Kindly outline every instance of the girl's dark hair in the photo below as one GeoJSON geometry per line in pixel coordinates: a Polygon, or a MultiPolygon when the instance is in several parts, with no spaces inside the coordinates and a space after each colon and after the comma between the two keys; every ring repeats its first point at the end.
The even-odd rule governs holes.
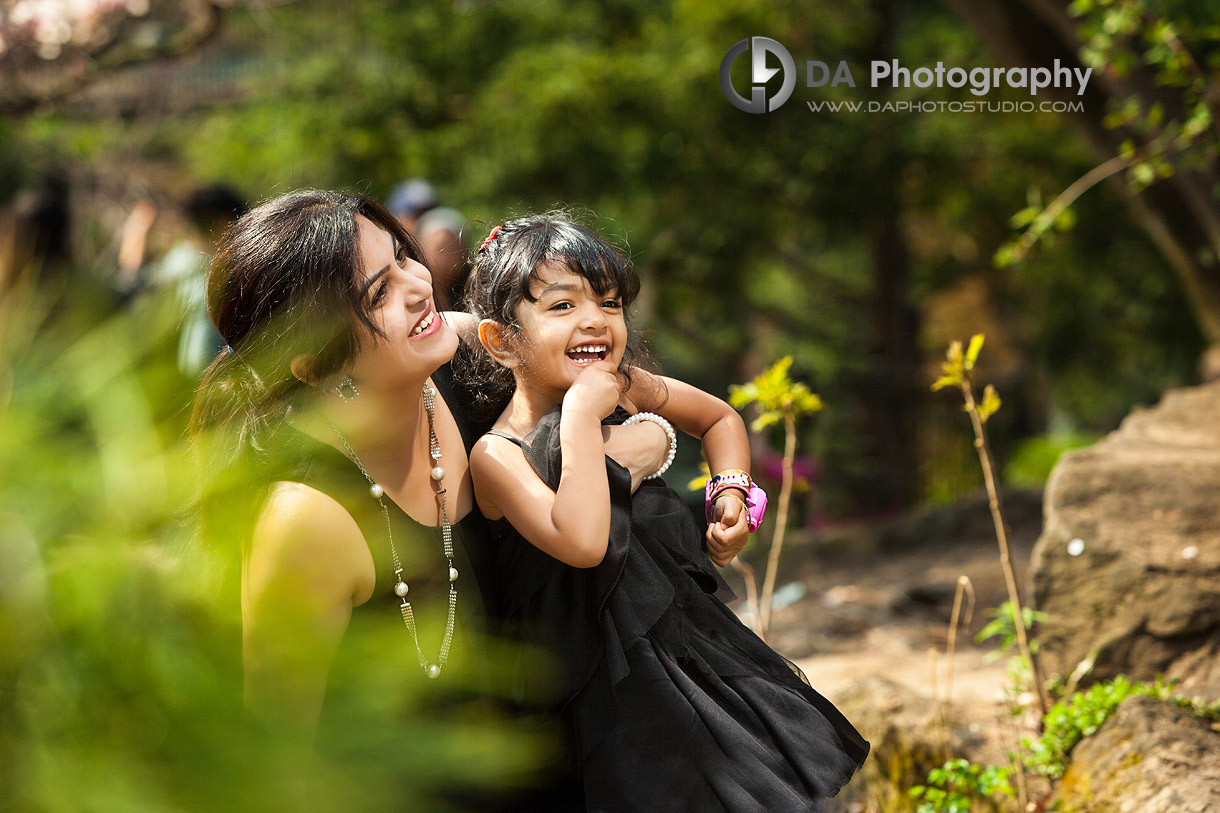
{"type": "MultiPolygon", "coordinates": [[[[622,301],[628,329],[628,344],[619,368],[630,384],[630,367],[648,364],[640,336],[627,316],[627,309],[639,293],[639,280],[628,256],[561,211],[524,216],[504,223],[477,253],[465,290],[465,303],[477,320],[488,319],[504,324],[512,334],[520,335],[521,327],[516,318],[517,307],[524,301],[535,302],[531,287],[544,263],[557,264],[586,279],[597,294],[615,293],[622,301]]],[[[484,351],[478,350],[462,357],[463,374],[484,411],[495,411],[504,408],[516,387],[511,371],[499,365],[484,351]]]]}
{"type": "Polygon", "coordinates": [[[263,448],[266,439],[281,424],[289,407],[300,406],[323,388],[307,386],[292,375],[291,362],[300,355],[312,359],[310,375],[323,386],[343,372],[368,338],[384,338],[371,316],[358,273],[361,266],[356,216],[363,216],[393,236],[401,253],[422,262],[422,254],[407,231],[378,201],[362,195],[306,189],[290,193],[261,204],[237,220],[227,232],[209,273],[207,292],[209,315],[226,344],[205,373],[192,414],[192,436],[197,442],[208,436],[204,464],[214,473],[263,448]]]}

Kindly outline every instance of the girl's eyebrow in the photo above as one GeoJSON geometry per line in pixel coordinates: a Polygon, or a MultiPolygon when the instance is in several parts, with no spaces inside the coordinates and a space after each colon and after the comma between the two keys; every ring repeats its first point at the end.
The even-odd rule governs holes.
{"type": "Polygon", "coordinates": [[[547,294],[555,291],[568,292],[572,292],[580,290],[580,286],[568,283],[553,283],[548,285],[540,292],[539,296],[547,294]]]}

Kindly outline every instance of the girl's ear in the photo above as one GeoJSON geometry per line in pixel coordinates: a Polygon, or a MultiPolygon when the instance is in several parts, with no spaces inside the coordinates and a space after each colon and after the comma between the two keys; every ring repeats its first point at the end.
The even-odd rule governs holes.
{"type": "Polygon", "coordinates": [[[311,370],[316,359],[313,355],[307,354],[302,354],[294,357],[290,362],[290,371],[295,378],[305,384],[311,386],[317,386],[318,382],[316,377],[311,370]]]}
{"type": "Polygon", "coordinates": [[[478,336],[481,344],[497,363],[506,368],[512,369],[519,365],[519,359],[512,350],[507,339],[507,329],[503,324],[489,319],[484,319],[478,323],[478,336]]]}

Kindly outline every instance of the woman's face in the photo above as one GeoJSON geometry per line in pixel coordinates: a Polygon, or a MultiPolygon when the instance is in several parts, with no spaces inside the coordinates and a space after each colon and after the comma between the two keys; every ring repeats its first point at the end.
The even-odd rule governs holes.
{"type": "Polygon", "coordinates": [[[361,391],[392,390],[407,384],[416,385],[453,357],[458,345],[458,335],[444,323],[434,308],[431,277],[426,267],[410,258],[392,235],[363,216],[357,215],[358,242],[363,266],[358,273],[364,297],[373,321],[385,333],[385,338],[373,337],[366,343],[350,368],[350,376],[361,391]]]}

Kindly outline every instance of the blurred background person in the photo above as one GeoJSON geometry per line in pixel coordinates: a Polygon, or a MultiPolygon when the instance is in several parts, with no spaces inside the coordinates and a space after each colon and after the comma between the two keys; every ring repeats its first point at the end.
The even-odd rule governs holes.
{"type": "Polygon", "coordinates": [[[438,206],[438,199],[434,186],[424,178],[415,177],[403,181],[392,190],[386,201],[386,207],[403,225],[412,236],[418,236],[417,228],[418,222],[423,215],[438,206]]]}
{"type": "Polygon", "coordinates": [[[416,225],[416,236],[423,250],[432,274],[436,300],[441,310],[462,310],[460,303],[469,269],[468,255],[462,235],[466,218],[454,208],[439,207],[430,210],[421,216],[416,225]]]}
{"type": "Polygon", "coordinates": [[[159,261],[149,264],[145,263],[147,235],[158,214],[155,204],[143,199],[134,208],[125,225],[119,252],[119,290],[129,298],[146,289],[165,296],[168,308],[181,320],[177,348],[177,367],[184,375],[196,380],[224,345],[206,311],[206,271],[227,228],[246,211],[246,203],[240,194],[226,184],[210,184],[197,187],[185,200],[183,209],[189,224],[189,233],[176,243],[159,261]]]}

